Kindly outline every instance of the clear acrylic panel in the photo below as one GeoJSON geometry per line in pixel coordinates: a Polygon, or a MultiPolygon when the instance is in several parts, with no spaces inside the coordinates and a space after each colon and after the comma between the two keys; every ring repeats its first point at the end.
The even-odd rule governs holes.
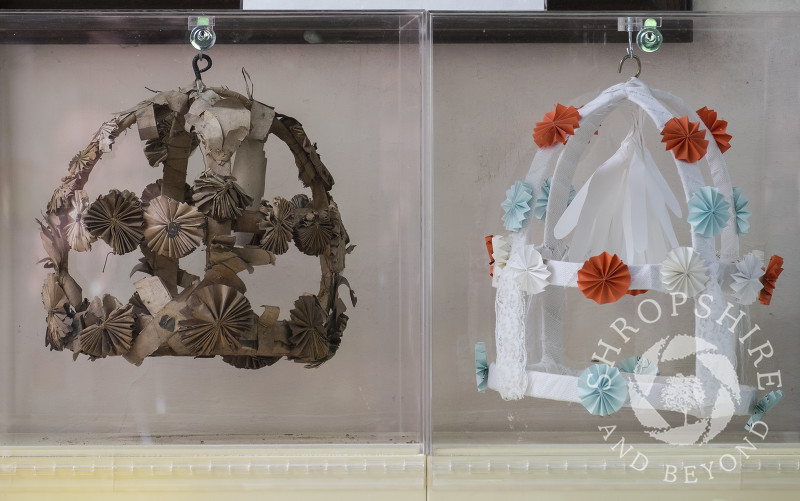
{"type": "MultiPolygon", "coordinates": [[[[592,416],[580,403],[531,398],[504,401],[496,391],[476,391],[475,343],[486,342],[489,363],[495,360],[495,289],[490,278],[485,236],[510,233],[503,228],[501,203],[513,182],[523,180],[538,149],[532,137],[535,124],[558,103],[580,107],[614,84],[626,81],[636,72],[636,62],[626,61],[618,74],[620,59],[626,55],[627,33],[617,31],[618,18],[648,14],[472,14],[434,13],[432,17],[433,47],[433,201],[434,253],[432,286],[433,454],[486,453],[531,454],[530,446],[540,446],[541,462],[554,464],[547,454],[567,453],[576,446],[597,447],[598,463],[618,457],[608,448],[624,436],[626,442],[656,447],[662,442],[649,435],[629,407],[607,417],[592,416]],[[598,426],[616,426],[614,435],[606,440],[598,426]]],[[[634,45],[644,84],[678,95],[694,110],[707,106],[727,121],[732,147],[724,156],[734,186],[740,187],[749,199],[750,231],[740,237],[740,255],[761,250],[765,265],[773,253],[786,259],[771,305],[752,304],[748,319],[760,328],[759,337],[737,346],[740,381],[765,388],[757,392],[758,399],[771,390],[782,389],[785,399],[765,416],[770,431],[764,439],[749,435],[761,447],[791,445],[799,441],[796,363],[800,350],[795,334],[800,315],[796,306],[800,286],[796,274],[798,239],[798,178],[794,164],[798,151],[796,68],[799,64],[797,14],[658,14],[665,43],[659,50],[647,53],[634,45]],[[774,354],[760,361],[757,347],[769,342],[774,354]],[[780,372],[774,376],[771,387],[765,374],[780,372]]],[[[688,306],[672,319],[670,297],[661,293],[627,297],[600,307],[572,287],[565,293],[563,321],[564,363],[579,372],[590,365],[595,354],[604,354],[600,341],[613,345],[615,361],[640,354],[664,336],[693,333],[694,315],[688,306]],[[664,316],[653,325],[637,320],[637,306],[646,299],[658,301],[664,316]],[[609,326],[621,316],[637,323],[641,330],[626,343],[609,326]]],[[[578,191],[594,170],[614,153],[629,130],[630,112],[612,114],[593,137],[572,181],[578,191]]],[[[683,218],[672,217],[680,245],[691,245],[686,202],[674,162],[651,122],[642,128],[646,145],[681,204],[683,218]]],[[[736,416],[710,444],[723,447],[742,443],[748,416],[736,416]]],[[[542,244],[544,223],[532,218],[529,244],[542,244]]],[[[691,358],[661,369],[693,375],[695,359],[691,358]]],[[[702,167],[706,182],[710,182],[707,165],[702,167]]],[[[669,419],[684,421],[679,412],[669,419]]]]}
{"type": "MultiPolygon", "coordinates": [[[[90,359],[45,348],[45,318],[40,289],[48,273],[38,261],[44,257],[37,222],[75,153],[83,149],[103,122],[158,92],[195,85],[191,62],[197,51],[189,44],[188,15],[177,13],[5,13],[0,20],[0,108],[0,205],[0,317],[4,334],[0,339],[0,443],[5,445],[168,444],[342,444],[413,444],[418,454],[423,440],[423,418],[422,255],[421,234],[426,44],[425,19],[420,12],[215,14],[216,45],[207,52],[214,64],[203,76],[203,82],[246,94],[243,67],[251,78],[254,98],[301,122],[336,182],[332,190],[354,248],[343,273],[359,296],[356,307],[348,305],[349,322],[337,356],[313,370],[285,359],[259,370],[236,369],[221,360],[174,356],[148,357],[139,368],[118,357],[90,359]]],[[[241,273],[254,311],[260,315],[260,305],[279,306],[281,319],[287,319],[297,296],[317,290],[320,273],[316,260],[292,248],[272,266],[256,267],[254,274],[241,273]]],[[[86,187],[92,201],[114,188],[139,193],[162,174],[149,166],[134,126],[118,138],[112,151],[102,157],[86,187]]],[[[71,270],[88,298],[106,293],[129,299],[141,274],[128,278],[141,253],[109,256],[109,246],[98,240],[87,254],[72,253],[71,270]]],[[[292,153],[274,137],[265,145],[268,161],[265,199],[311,192],[300,184],[292,153]]],[[[198,251],[187,260],[187,271],[203,274],[203,256],[198,251]]],[[[202,153],[196,151],[189,164],[190,180],[202,171],[202,153]]]]}

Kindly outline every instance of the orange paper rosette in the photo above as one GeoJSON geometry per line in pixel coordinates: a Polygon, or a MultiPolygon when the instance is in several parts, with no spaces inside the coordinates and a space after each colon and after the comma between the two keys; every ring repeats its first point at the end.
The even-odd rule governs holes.
{"type": "Polygon", "coordinates": [[[718,146],[721,153],[723,153],[729,149],[732,136],[726,133],[728,122],[723,120],[718,120],[716,111],[703,107],[696,112],[713,136],[718,146]]]}
{"type": "Polygon", "coordinates": [[[550,146],[557,142],[566,143],[568,136],[575,134],[574,130],[580,127],[579,122],[581,116],[576,107],[557,104],[555,110],[544,115],[543,120],[536,123],[534,130],[533,137],[535,142],[540,148],[550,146]]]}
{"type": "Polygon", "coordinates": [[[604,251],[601,255],[591,257],[578,272],[578,287],[586,297],[593,300],[599,304],[605,304],[617,301],[628,292],[631,281],[631,276],[627,265],[615,254],[613,256],[604,251]]]}
{"type": "Polygon", "coordinates": [[[490,271],[490,276],[493,277],[493,266],[494,262],[493,253],[493,246],[492,242],[493,234],[485,237],[486,246],[490,259],[489,267],[490,271]]]}
{"type": "Polygon", "coordinates": [[[666,149],[671,150],[676,159],[683,160],[690,163],[694,163],[703,157],[706,153],[709,142],[705,138],[705,131],[699,129],[699,122],[690,122],[686,116],[678,118],[673,118],[668,121],[661,132],[662,138],[661,142],[666,144],[666,149]]]}
{"type": "Polygon", "coordinates": [[[783,258],[777,255],[772,255],[765,272],[761,279],[763,287],[759,294],[759,302],[764,305],[770,305],[772,294],[775,288],[776,282],[779,276],[783,270],[782,266],[784,262],[783,258]]]}
{"type": "Polygon", "coordinates": [[[626,294],[633,296],[637,296],[645,293],[648,292],[648,289],[630,289],[632,290],[628,290],[626,294]]]}

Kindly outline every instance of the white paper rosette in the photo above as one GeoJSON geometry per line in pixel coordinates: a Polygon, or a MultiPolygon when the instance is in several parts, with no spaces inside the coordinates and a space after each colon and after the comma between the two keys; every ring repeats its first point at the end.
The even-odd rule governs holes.
{"type": "Polygon", "coordinates": [[[550,273],[543,261],[541,254],[536,250],[534,245],[526,245],[521,254],[515,255],[508,263],[503,273],[511,272],[515,273],[515,277],[522,291],[528,294],[537,294],[543,291],[547,284],[550,273]]]}
{"type": "Polygon", "coordinates": [[[736,265],[738,271],[732,275],[733,281],[730,285],[734,292],[734,296],[739,303],[743,305],[748,305],[753,303],[758,297],[759,293],[763,286],[760,280],[764,274],[763,263],[757,256],[752,253],[747,253],[736,265]]]}
{"type": "Polygon", "coordinates": [[[661,276],[663,285],[667,291],[681,293],[689,297],[693,297],[703,290],[708,279],[708,270],[699,254],[689,247],[678,247],[671,250],[661,265],[661,276]]]}

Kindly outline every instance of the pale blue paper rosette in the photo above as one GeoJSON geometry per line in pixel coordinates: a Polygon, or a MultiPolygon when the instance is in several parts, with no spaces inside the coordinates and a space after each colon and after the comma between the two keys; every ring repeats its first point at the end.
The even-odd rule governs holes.
{"type": "Polygon", "coordinates": [[[748,233],[750,226],[748,219],[752,213],[745,208],[749,201],[747,198],[745,198],[741,189],[737,187],[733,187],[733,198],[736,215],[737,235],[743,235],[748,233]]]}
{"type": "Polygon", "coordinates": [[[657,365],[645,358],[638,356],[633,356],[622,360],[616,364],[616,366],[620,372],[633,374],[650,375],[654,376],[659,374],[657,365]]]}
{"type": "Polygon", "coordinates": [[[628,389],[626,380],[621,375],[619,370],[606,364],[593,364],[583,371],[579,377],[577,387],[577,395],[584,406],[592,415],[605,416],[617,412],[625,402],[628,396],[628,389]]]}
{"type": "MultiPolygon", "coordinates": [[[[546,178],[542,185],[534,206],[534,216],[538,219],[544,221],[548,202],[551,185],[551,178],[546,178]]],[[[570,191],[567,204],[568,206],[573,200],[576,194],[574,187],[570,184],[570,191]]]]}
{"type": "Polygon", "coordinates": [[[784,396],[782,390],[775,390],[764,396],[759,402],[755,404],[751,416],[745,426],[745,430],[750,431],[753,425],[757,422],[762,420],[765,414],[782,400],[784,396]]]}
{"type": "Polygon", "coordinates": [[[476,380],[478,391],[482,393],[486,391],[488,383],[488,364],[485,344],[483,341],[475,344],[476,380]]]}
{"type": "Polygon", "coordinates": [[[711,237],[721,234],[728,221],[730,205],[719,192],[717,188],[706,186],[696,191],[689,201],[689,211],[688,222],[693,226],[693,231],[706,237],[711,237]]]}
{"type": "Polygon", "coordinates": [[[531,185],[525,182],[517,181],[506,192],[506,198],[501,205],[505,212],[502,218],[505,228],[509,231],[519,231],[529,215],[526,214],[530,211],[530,201],[533,197],[533,189],[531,185]]]}

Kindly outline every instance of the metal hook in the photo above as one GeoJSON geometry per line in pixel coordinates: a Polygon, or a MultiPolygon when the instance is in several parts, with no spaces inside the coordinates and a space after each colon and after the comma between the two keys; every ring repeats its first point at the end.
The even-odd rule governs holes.
{"type": "Polygon", "coordinates": [[[211,68],[212,64],[212,60],[207,54],[199,53],[193,58],[192,65],[196,79],[202,81],[201,74],[211,68]],[[201,59],[207,61],[208,64],[203,69],[199,69],[198,63],[201,59]]]}
{"type": "Polygon", "coordinates": [[[633,78],[638,78],[641,73],[641,62],[638,56],[631,54],[627,54],[619,61],[618,73],[621,73],[623,65],[626,60],[631,59],[635,60],[637,64],[637,71],[633,78]]]}

